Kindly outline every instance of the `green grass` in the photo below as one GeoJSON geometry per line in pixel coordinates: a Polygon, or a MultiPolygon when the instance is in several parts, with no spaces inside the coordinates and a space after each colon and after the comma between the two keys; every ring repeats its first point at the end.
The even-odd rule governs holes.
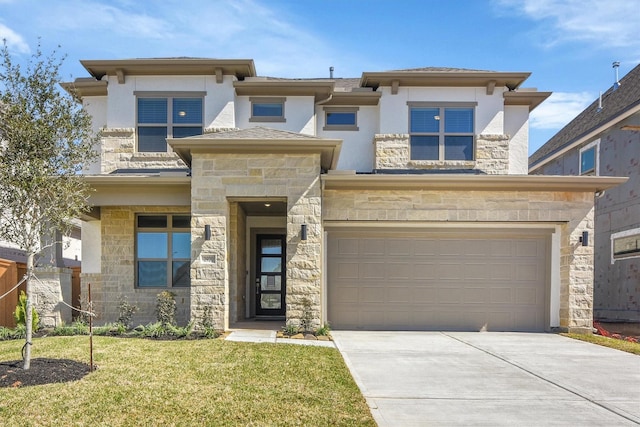
{"type": "Polygon", "coordinates": [[[640,343],[635,343],[618,339],[605,337],[599,335],[577,334],[571,334],[567,333],[562,335],[575,339],[619,350],[638,355],[640,355],[640,343]]]}
{"type": "MultiPolygon", "coordinates": [[[[331,348],[301,346],[284,344],[260,344],[229,342],[221,340],[161,341],[104,337],[94,337],[94,362],[100,369],[75,382],[16,388],[0,388],[0,425],[36,426],[45,425],[136,426],[174,425],[178,426],[205,425],[252,425],[314,425],[375,425],[365,401],[349,373],[338,351],[331,348]]],[[[33,357],[64,358],[88,362],[88,337],[48,337],[34,340],[33,357]]],[[[18,360],[23,341],[0,341],[0,361],[18,360]]]]}

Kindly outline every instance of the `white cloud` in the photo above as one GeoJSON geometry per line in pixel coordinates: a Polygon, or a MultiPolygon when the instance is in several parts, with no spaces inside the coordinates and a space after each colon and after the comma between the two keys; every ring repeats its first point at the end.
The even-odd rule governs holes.
{"type": "Polygon", "coordinates": [[[640,39],[637,32],[640,27],[640,16],[638,1],[619,0],[497,0],[498,5],[514,10],[534,20],[541,21],[543,27],[539,29],[539,36],[544,44],[550,47],[562,42],[573,41],[587,42],[600,48],[640,48],[640,39]]]}
{"type": "Polygon", "coordinates": [[[29,46],[23,38],[23,37],[14,31],[10,28],[0,23],[0,40],[6,40],[7,45],[11,51],[15,51],[19,53],[30,53],[30,49],[29,46]]]}
{"type": "Polygon", "coordinates": [[[543,103],[532,112],[530,116],[530,127],[537,129],[547,129],[558,130],[562,128],[592,103],[595,98],[591,93],[585,92],[573,93],[559,92],[555,92],[543,103]]]}

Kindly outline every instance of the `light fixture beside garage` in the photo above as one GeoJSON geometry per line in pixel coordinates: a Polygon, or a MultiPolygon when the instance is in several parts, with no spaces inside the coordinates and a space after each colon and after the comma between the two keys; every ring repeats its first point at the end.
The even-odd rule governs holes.
{"type": "Polygon", "coordinates": [[[583,235],[579,237],[579,242],[581,242],[582,246],[588,246],[588,231],[583,231],[582,234],[583,235]]]}
{"type": "Polygon", "coordinates": [[[210,240],[211,238],[211,226],[208,224],[206,224],[204,230],[204,237],[206,241],[210,240]]]}
{"type": "Polygon", "coordinates": [[[302,224],[301,227],[301,240],[307,240],[307,224],[302,224]]]}

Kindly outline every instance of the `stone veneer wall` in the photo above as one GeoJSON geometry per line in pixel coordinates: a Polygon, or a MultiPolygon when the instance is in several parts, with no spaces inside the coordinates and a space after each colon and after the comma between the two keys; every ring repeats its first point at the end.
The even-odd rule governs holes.
{"type": "Polygon", "coordinates": [[[191,316],[197,323],[201,322],[205,307],[212,307],[216,328],[227,328],[230,322],[236,321],[240,312],[237,307],[241,297],[239,290],[244,288],[243,275],[238,275],[238,268],[243,264],[234,257],[241,256],[243,233],[238,231],[243,222],[234,199],[252,198],[262,200],[279,198],[287,200],[287,255],[286,312],[287,320],[296,323],[300,321],[303,313],[303,299],[308,298],[311,302],[311,309],[315,324],[320,325],[321,283],[321,215],[320,154],[311,155],[261,154],[195,154],[192,161],[192,227],[191,316]],[[205,242],[202,236],[205,224],[210,224],[212,232],[211,240],[205,242]],[[304,223],[308,224],[308,240],[300,241],[300,226],[304,223]]]}
{"type": "MultiPolygon", "coordinates": [[[[110,128],[101,131],[101,173],[105,174],[110,173],[117,169],[164,169],[187,168],[185,164],[177,155],[172,152],[163,153],[145,152],[136,152],[135,128],[110,128]]],[[[213,133],[231,130],[235,128],[206,128],[203,133],[213,133]]]]}
{"type": "Polygon", "coordinates": [[[323,201],[323,221],[396,221],[446,223],[453,226],[457,222],[480,222],[484,223],[499,222],[520,223],[524,226],[534,223],[561,224],[560,249],[560,327],[575,332],[591,332],[593,304],[593,243],[583,248],[578,240],[584,230],[593,235],[593,193],[510,191],[436,191],[414,190],[397,191],[391,190],[362,191],[352,190],[325,190],[323,201]]]}
{"type": "Polygon", "coordinates": [[[62,300],[71,305],[72,293],[71,277],[72,269],[52,267],[46,267],[36,267],[34,273],[37,278],[30,282],[31,288],[37,302],[35,307],[38,313],[40,320],[40,326],[47,328],[53,328],[64,323],[71,323],[72,317],[71,308],[61,303],[62,300]]]}
{"type": "Polygon", "coordinates": [[[121,297],[126,297],[127,301],[138,306],[139,310],[134,316],[133,321],[134,325],[151,323],[156,321],[155,311],[157,294],[164,290],[170,290],[176,294],[177,310],[176,316],[179,324],[184,325],[189,322],[190,288],[135,288],[135,214],[140,213],[190,213],[189,206],[160,207],[146,206],[126,206],[116,207],[102,206],[101,211],[101,225],[102,243],[101,274],[81,274],[83,292],[87,287],[88,282],[92,284],[92,298],[97,316],[96,323],[102,324],[116,321],[119,315],[118,305],[121,297]]]}
{"type": "Polygon", "coordinates": [[[374,136],[375,156],[375,169],[379,170],[390,169],[430,169],[434,170],[451,169],[471,169],[480,171],[487,174],[508,174],[509,166],[509,135],[479,135],[476,139],[476,161],[436,161],[410,160],[410,136],[406,134],[378,134],[374,136]]]}

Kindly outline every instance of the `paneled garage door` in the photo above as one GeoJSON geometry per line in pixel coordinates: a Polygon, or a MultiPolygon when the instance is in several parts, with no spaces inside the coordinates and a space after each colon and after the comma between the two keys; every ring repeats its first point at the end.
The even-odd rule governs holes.
{"type": "Polygon", "coordinates": [[[539,233],[511,232],[500,234],[475,230],[454,233],[432,232],[417,233],[383,232],[330,232],[327,251],[328,273],[327,289],[329,322],[334,329],[400,330],[543,331],[547,324],[547,237],[539,233]]]}

